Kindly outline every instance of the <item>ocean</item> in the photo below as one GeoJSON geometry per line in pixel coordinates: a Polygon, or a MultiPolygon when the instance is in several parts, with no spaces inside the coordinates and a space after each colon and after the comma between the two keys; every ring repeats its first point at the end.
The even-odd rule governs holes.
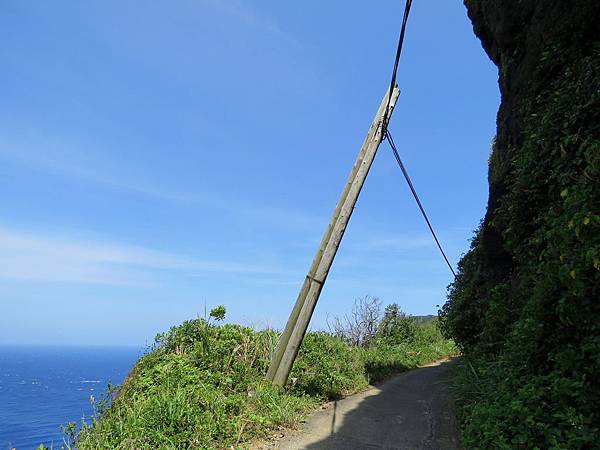
{"type": "Polygon", "coordinates": [[[25,450],[34,449],[42,443],[49,448],[60,449],[63,442],[61,426],[73,421],[80,423],[83,418],[89,419],[93,413],[90,397],[100,398],[109,383],[121,384],[143,351],[137,348],[116,348],[94,347],[85,348],[65,347],[50,347],[0,346],[0,450],[10,449],[25,450]]]}

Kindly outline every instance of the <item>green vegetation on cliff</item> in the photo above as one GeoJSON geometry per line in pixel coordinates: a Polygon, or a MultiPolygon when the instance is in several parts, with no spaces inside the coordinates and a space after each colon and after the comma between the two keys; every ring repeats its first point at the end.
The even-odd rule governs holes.
{"type": "Polygon", "coordinates": [[[164,334],[158,335],[153,349],[140,359],[121,388],[107,394],[112,405],[100,401],[98,414],[91,424],[83,424],[78,434],[72,424],[71,442],[79,449],[214,449],[238,447],[245,448],[252,439],[266,437],[280,427],[294,427],[310,411],[326,400],[348,395],[390,375],[457,352],[453,342],[443,338],[435,323],[419,324],[396,309],[385,316],[386,331],[377,331],[362,346],[350,345],[343,329],[338,337],[322,332],[308,332],[292,371],[290,384],[281,392],[263,378],[278,338],[277,333],[271,330],[258,331],[235,324],[217,324],[214,320],[223,318],[224,310],[216,308],[210,320],[198,319],[187,321],[164,334]]]}
{"type": "Polygon", "coordinates": [[[490,163],[491,202],[487,217],[459,266],[459,275],[450,289],[449,298],[441,313],[444,331],[455,339],[467,357],[460,381],[465,447],[472,449],[482,448],[565,449],[596,448],[600,439],[600,262],[600,78],[599,5],[593,1],[524,3],[509,12],[510,2],[484,3],[468,0],[475,26],[490,54],[499,62],[504,99],[498,121],[500,148],[495,148],[490,163]],[[522,28],[512,41],[493,34],[509,28],[511,20],[522,28]],[[494,9],[495,19],[487,8],[494,9]]]}

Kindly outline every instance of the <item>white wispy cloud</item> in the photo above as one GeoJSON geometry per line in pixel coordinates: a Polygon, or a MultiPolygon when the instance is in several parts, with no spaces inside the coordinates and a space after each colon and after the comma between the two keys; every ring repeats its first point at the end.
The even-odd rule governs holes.
{"type": "Polygon", "coordinates": [[[104,188],[181,206],[200,206],[241,216],[245,219],[283,229],[302,229],[312,231],[321,230],[327,222],[325,218],[306,211],[276,205],[242,202],[237,199],[213,192],[202,193],[198,192],[183,192],[163,186],[158,181],[151,184],[136,179],[130,175],[126,177],[113,174],[111,163],[104,161],[96,161],[92,164],[86,160],[89,156],[78,150],[83,145],[70,142],[57,142],[50,139],[44,144],[48,151],[43,152],[39,151],[39,144],[30,142],[20,143],[0,138],[0,156],[59,176],[78,180],[104,188]]]}
{"type": "Polygon", "coordinates": [[[171,271],[187,276],[234,276],[239,275],[284,276],[288,274],[281,269],[234,261],[205,260],[143,248],[109,243],[101,243],[92,241],[72,240],[67,238],[27,233],[0,228],[0,278],[35,281],[62,282],[127,285],[152,284],[154,271],[171,271]]]}

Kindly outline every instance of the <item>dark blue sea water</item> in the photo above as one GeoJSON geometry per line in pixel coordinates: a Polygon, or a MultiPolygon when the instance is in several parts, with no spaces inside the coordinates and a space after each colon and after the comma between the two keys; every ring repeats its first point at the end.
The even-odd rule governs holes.
{"type": "Polygon", "coordinates": [[[15,448],[19,450],[33,449],[42,443],[51,448],[60,449],[63,442],[61,426],[71,421],[80,422],[84,417],[89,419],[93,413],[90,396],[98,398],[105,392],[108,383],[118,384],[122,383],[132,366],[142,353],[140,349],[127,348],[19,347],[0,346],[0,450],[15,448]]]}

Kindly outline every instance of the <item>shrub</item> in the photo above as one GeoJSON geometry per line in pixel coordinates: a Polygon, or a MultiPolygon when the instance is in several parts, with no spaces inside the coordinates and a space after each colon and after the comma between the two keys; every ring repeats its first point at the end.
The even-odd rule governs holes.
{"type": "Polygon", "coordinates": [[[382,339],[387,343],[391,345],[414,341],[417,335],[419,327],[414,318],[405,314],[396,303],[388,305],[385,309],[384,316],[377,329],[377,336],[382,339]]]}
{"type": "MultiPolygon", "coordinates": [[[[350,345],[343,338],[320,332],[307,332],[291,374],[292,382],[282,391],[266,381],[264,377],[277,341],[277,333],[271,330],[258,331],[235,324],[217,324],[198,317],[157,335],[152,350],[140,359],[117,394],[110,391],[90,423],[83,423],[77,434],[74,423],[68,426],[68,439],[79,449],[116,448],[120,449],[191,448],[206,449],[229,448],[265,435],[280,426],[294,427],[311,410],[324,400],[335,399],[362,389],[372,382],[427,361],[452,353],[454,345],[437,334],[438,341],[433,340],[434,334],[423,325],[422,340],[395,346],[381,343],[365,348],[350,345]]],[[[211,315],[213,319],[224,316],[224,311],[211,315]]]]}
{"type": "Polygon", "coordinates": [[[304,396],[295,396],[279,391],[263,379],[276,336],[272,331],[257,332],[247,327],[228,324],[220,326],[212,325],[203,319],[194,319],[157,336],[154,350],[140,359],[108,411],[89,425],[84,425],[77,438],[77,448],[129,448],[133,449],[170,448],[220,448],[263,434],[275,424],[292,424],[316,403],[316,399],[304,396]]]}
{"type": "Polygon", "coordinates": [[[364,364],[361,353],[357,347],[350,346],[341,338],[321,332],[307,333],[290,376],[296,380],[294,387],[294,392],[324,398],[336,399],[363,388],[368,384],[364,371],[364,364]]]}

